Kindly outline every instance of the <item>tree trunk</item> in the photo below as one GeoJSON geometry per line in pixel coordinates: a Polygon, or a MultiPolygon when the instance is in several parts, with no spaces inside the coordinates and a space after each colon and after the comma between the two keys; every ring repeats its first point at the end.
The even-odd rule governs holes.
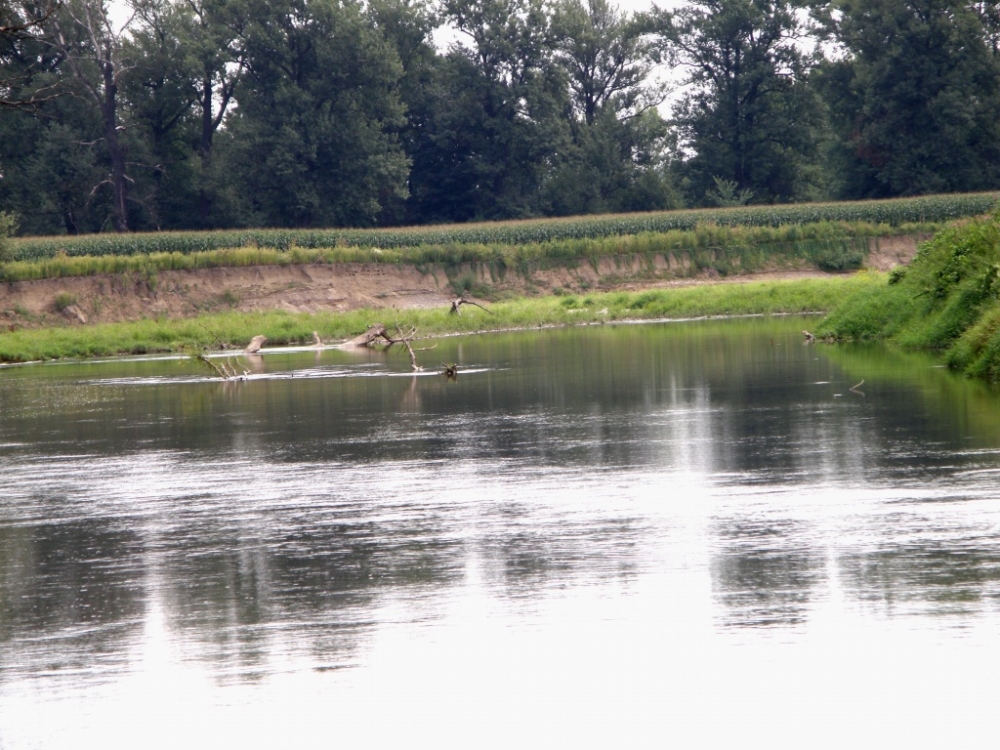
{"type": "Polygon", "coordinates": [[[213,136],[215,131],[215,124],[212,107],[213,95],[212,78],[206,75],[202,80],[201,101],[202,114],[200,147],[201,177],[201,186],[199,192],[199,214],[202,226],[211,226],[211,217],[213,205],[213,196],[207,185],[211,166],[211,156],[213,136]]]}

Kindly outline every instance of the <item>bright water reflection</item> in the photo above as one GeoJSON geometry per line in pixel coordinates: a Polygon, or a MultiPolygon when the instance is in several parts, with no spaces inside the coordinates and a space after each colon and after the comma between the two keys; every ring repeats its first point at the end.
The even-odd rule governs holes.
{"type": "Polygon", "coordinates": [[[778,319],[561,330],[442,341],[423,361],[462,364],[459,380],[405,374],[406,358],[340,351],[271,353],[247,365],[247,382],[215,383],[188,360],[46,365],[0,371],[0,446],[6,491],[0,506],[0,747],[563,747],[873,747],[988,746],[989,686],[1000,662],[992,643],[1000,618],[1000,398],[988,388],[955,379],[923,358],[889,354],[878,348],[803,347],[800,321],[778,319]]]}

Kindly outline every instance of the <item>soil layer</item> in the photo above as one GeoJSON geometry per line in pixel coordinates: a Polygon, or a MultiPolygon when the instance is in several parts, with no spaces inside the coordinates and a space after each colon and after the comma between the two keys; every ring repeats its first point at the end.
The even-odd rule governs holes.
{"type": "MultiPolygon", "coordinates": [[[[418,267],[402,264],[327,264],[243,267],[161,272],[152,278],[126,274],[51,279],[0,284],[0,326],[12,329],[140,320],[146,318],[187,318],[211,312],[281,310],[292,312],[344,311],[367,308],[412,308],[446,306],[461,290],[479,297],[496,298],[554,293],[648,288],[825,275],[815,268],[803,264],[776,266],[767,272],[720,277],[712,271],[696,273],[686,264],[671,257],[615,256],[575,265],[534,270],[527,274],[509,269],[501,276],[485,264],[450,267],[418,267]]],[[[922,237],[904,236],[872,240],[866,267],[885,271],[911,260],[922,237]]]]}

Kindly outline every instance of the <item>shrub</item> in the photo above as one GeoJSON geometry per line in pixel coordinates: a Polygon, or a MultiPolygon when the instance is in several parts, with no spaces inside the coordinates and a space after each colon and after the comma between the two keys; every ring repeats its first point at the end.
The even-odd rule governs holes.
{"type": "Polygon", "coordinates": [[[71,306],[77,304],[77,297],[71,293],[64,291],[57,294],[54,300],[54,305],[57,311],[62,312],[71,306]]]}
{"type": "Polygon", "coordinates": [[[14,255],[9,238],[17,231],[17,219],[13,214],[6,212],[0,212],[0,263],[12,260],[14,255]]]}

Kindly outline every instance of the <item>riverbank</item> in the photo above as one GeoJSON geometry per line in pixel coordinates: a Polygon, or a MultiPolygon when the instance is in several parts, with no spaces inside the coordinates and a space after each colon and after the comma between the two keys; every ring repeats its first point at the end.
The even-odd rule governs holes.
{"type": "Polygon", "coordinates": [[[884,282],[859,290],[842,302],[817,329],[818,335],[835,340],[883,340],[909,350],[929,350],[937,352],[951,368],[971,376],[996,381],[1000,378],[1000,211],[991,217],[974,220],[942,231],[926,244],[908,267],[898,269],[887,276],[884,282]]]}
{"type": "Polygon", "coordinates": [[[421,337],[565,325],[596,324],[618,321],[711,316],[819,312],[833,309],[844,297],[884,283],[884,273],[862,272],[852,274],[618,291],[557,294],[484,304],[488,311],[462,304],[460,315],[451,314],[447,305],[402,308],[379,306],[343,311],[294,312],[289,310],[231,311],[210,313],[191,318],[155,317],[126,322],[18,329],[0,334],[0,362],[22,362],[60,358],[224,349],[242,350],[255,335],[266,335],[269,346],[312,344],[314,330],[326,344],[357,336],[375,322],[416,328],[421,337]]]}

